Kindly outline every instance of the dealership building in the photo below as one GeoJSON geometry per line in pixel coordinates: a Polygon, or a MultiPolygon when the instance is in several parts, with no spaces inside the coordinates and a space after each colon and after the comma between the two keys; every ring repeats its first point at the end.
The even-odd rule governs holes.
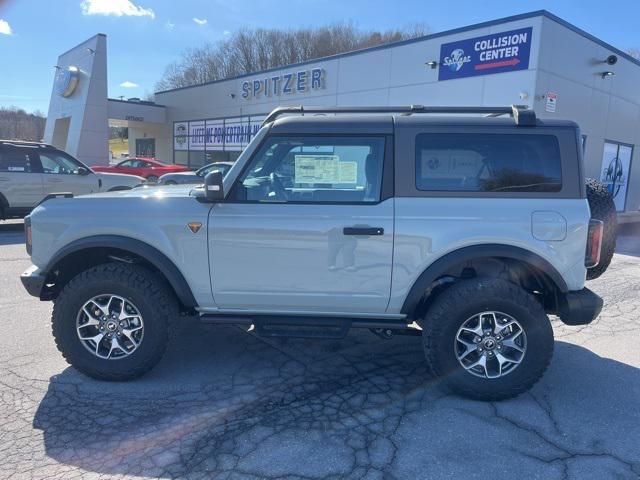
{"type": "Polygon", "coordinates": [[[129,127],[129,152],[195,168],[214,161],[234,160],[251,139],[268,112],[280,105],[329,106],[443,105],[450,106],[497,106],[520,104],[531,106],[539,118],[572,119],[581,126],[586,175],[603,180],[614,194],[621,221],[640,220],[640,72],[640,61],[546,11],[537,11],[390,44],[327,57],[221,81],[157,92],[154,102],[109,99],[107,95],[106,36],[99,34],[59,56],[44,139],[91,165],[108,162],[108,124],[129,127]]]}

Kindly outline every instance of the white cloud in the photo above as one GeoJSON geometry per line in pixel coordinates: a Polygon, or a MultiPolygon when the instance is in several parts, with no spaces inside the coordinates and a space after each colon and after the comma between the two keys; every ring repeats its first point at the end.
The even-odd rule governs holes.
{"type": "Polygon", "coordinates": [[[8,22],[2,19],[0,19],[0,34],[8,35],[12,35],[12,31],[11,27],[8,22]]]}
{"type": "Polygon", "coordinates": [[[175,26],[175,24],[169,21],[168,20],[165,24],[166,28],[169,30],[173,30],[175,26]]]}
{"type": "Polygon", "coordinates": [[[80,5],[83,15],[112,15],[120,17],[121,16],[147,16],[153,19],[155,18],[155,12],[151,9],[135,5],[131,0],[83,0],[80,5]]]}
{"type": "Polygon", "coordinates": [[[224,36],[228,36],[232,33],[228,30],[224,30],[223,33],[224,36]]]}
{"type": "Polygon", "coordinates": [[[120,86],[126,88],[135,88],[139,87],[139,85],[133,82],[127,80],[121,83],[120,86]]]}
{"type": "Polygon", "coordinates": [[[200,26],[204,26],[209,21],[206,19],[202,19],[195,17],[193,17],[193,21],[198,25],[200,26]]]}

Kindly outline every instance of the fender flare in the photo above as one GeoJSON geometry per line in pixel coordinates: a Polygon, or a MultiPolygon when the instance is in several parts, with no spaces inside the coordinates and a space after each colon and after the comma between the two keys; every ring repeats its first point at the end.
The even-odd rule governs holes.
{"type": "Polygon", "coordinates": [[[192,291],[181,272],[169,258],[156,248],[142,241],[132,238],[114,235],[96,235],[75,240],[56,252],[43,270],[48,274],[59,262],[69,255],[79,251],[94,248],[114,248],[132,253],[143,258],[160,271],[172,287],[181,303],[186,307],[193,308],[198,306],[192,291]]]}
{"type": "Polygon", "coordinates": [[[499,244],[487,244],[464,247],[453,251],[441,257],[428,266],[415,281],[402,306],[401,313],[410,315],[418,305],[428,287],[448,270],[457,265],[475,259],[495,257],[521,261],[542,272],[549,278],[555,288],[564,293],[568,292],[568,287],[562,276],[552,264],[537,254],[516,246],[499,244]]]}

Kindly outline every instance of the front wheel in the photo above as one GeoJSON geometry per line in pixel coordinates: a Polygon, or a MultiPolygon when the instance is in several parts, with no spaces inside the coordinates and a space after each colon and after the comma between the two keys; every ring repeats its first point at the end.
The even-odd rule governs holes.
{"type": "Polygon", "coordinates": [[[147,177],[147,181],[151,183],[157,183],[159,179],[157,176],[153,175],[147,177]]]}
{"type": "Polygon", "coordinates": [[[541,378],[548,366],[552,356],[554,344],[553,332],[549,321],[540,303],[530,294],[513,283],[499,279],[473,279],[460,282],[448,288],[436,299],[422,322],[424,347],[427,359],[433,372],[454,392],[473,399],[493,401],[514,397],[528,390],[541,378]]]}
{"type": "Polygon", "coordinates": [[[177,312],[176,302],[172,291],[150,271],[140,266],[116,263],[110,263],[94,267],[79,274],[64,287],[55,301],[52,317],[52,329],[57,346],[66,360],[78,370],[92,377],[103,380],[127,380],[140,376],[155,366],[164,353],[168,340],[168,322],[177,312]]]}

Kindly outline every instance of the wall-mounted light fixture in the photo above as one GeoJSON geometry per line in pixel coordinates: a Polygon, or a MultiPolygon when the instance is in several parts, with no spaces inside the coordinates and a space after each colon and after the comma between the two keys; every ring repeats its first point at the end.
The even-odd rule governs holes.
{"type": "Polygon", "coordinates": [[[428,66],[432,69],[435,69],[437,67],[438,63],[437,61],[433,60],[431,61],[427,62],[424,64],[428,66]]]}
{"type": "Polygon", "coordinates": [[[601,73],[601,77],[604,79],[605,78],[610,77],[615,75],[615,72],[610,71],[606,71],[601,73]]]}
{"type": "Polygon", "coordinates": [[[95,53],[95,49],[93,49],[89,47],[88,47],[85,49],[88,53],[93,54],[95,53]]]}

